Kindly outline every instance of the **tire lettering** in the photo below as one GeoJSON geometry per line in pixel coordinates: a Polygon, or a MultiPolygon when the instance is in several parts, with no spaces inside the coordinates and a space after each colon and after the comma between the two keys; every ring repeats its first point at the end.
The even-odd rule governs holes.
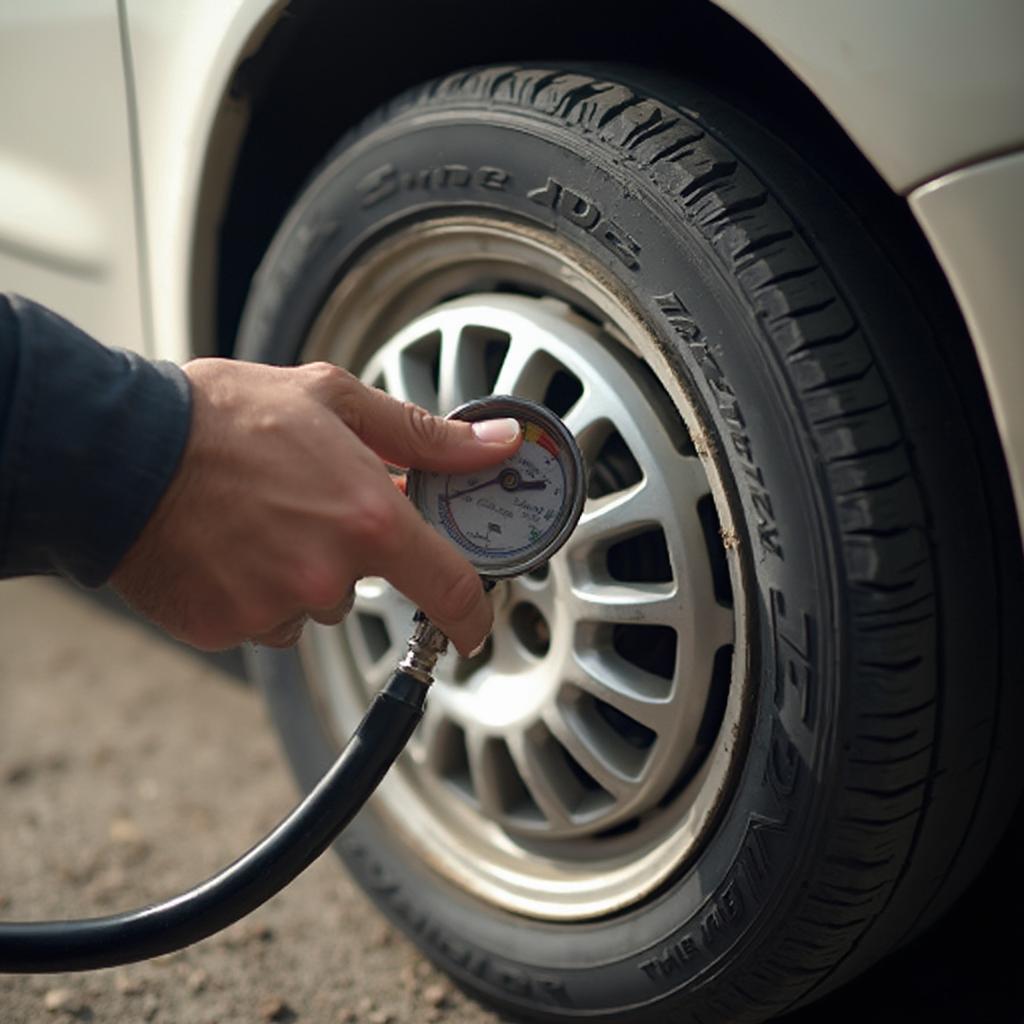
{"type": "Polygon", "coordinates": [[[549,177],[544,186],[530,190],[526,194],[530,200],[542,206],[553,209],[557,207],[562,188],[562,186],[553,179],[549,177]]]}
{"type": "Polygon", "coordinates": [[[784,802],[791,796],[797,787],[801,764],[799,752],[779,721],[773,718],[772,732],[769,742],[768,758],[765,770],[765,780],[779,801],[784,802]]]}
{"type": "Polygon", "coordinates": [[[466,943],[438,925],[405,895],[402,884],[374,857],[368,847],[353,840],[344,841],[345,854],[358,861],[357,872],[369,890],[383,898],[421,943],[430,946],[438,956],[457,968],[520,998],[527,998],[553,1006],[571,1007],[573,1002],[562,980],[555,975],[527,971],[518,966],[498,961],[466,943]]]}
{"type": "Polygon", "coordinates": [[[763,882],[767,880],[773,861],[769,847],[769,837],[783,835],[787,830],[783,820],[777,820],[753,811],[748,821],[746,835],[735,863],[741,865],[748,884],[748,888],[756,901],[763,882]]]}
{"type": "Polygon", "coordinates": [[[592,230],[600,219],[601,215],[599,210],[588,200],[566,188],[562,188],[558,204],[559,212],[577,226],[588,231],[592,230]]]}
{"type": "Polygon", "coordinates": [[[637,258],[641,250],[639,244],[627,234],[612,223],[608,222],[602,235],[601,239],[604,243],[620,260],[629,270],[636,271],[640,269],[640,264],[637,258]]]}
{"type": "Polygon", "coordinates": [[[719,414],[727,428],[727,439],[740,463],[743,476],[747,478],[754,523],[761,550],[783,560],[784,556],[775,517],[773,502],[766,486],[763,472],[754,459],[754,448],[746,427],[746,421],[738,397],[732,388],[701,329],[678,295],[675,291],[652,297],[672,332],[684,342],[693,356],[710,389],[719,414]]]}
{"type": "Polygon", "coordinates": [[[783,593],[771,587],[769,594],[773,644],[775,655],[775,705],[781,712],[793,699],[797,706],[800,722],[809,729],[814,729],[816,718],[816,692],[814,667],[815,653],[815,637],[814,622],[806,612],[800,612],[795,618],[799,624],[795,631],[793,618],[787,618],[787,603],[783,593]]]}
{"type": "Polygon", "coordinates": [[[506,171],[500,168],[491,166],[481,166],[475,173],[475,183],[480,187],[500,191],[506,190],[512,176],[506,171]]]}
{"type": "Polygon", "coordinates": [[[388,163],[371,171],[361,179],[355,188],[362,196],[362,208],[369,208],[401,191],[434,191],[456,189],[462,190],[474,187],[496,191],[506,191],[511,180],[511,175],[503,169],[495,166],[483,165],[474,169],[466,165],[453,163],[404,171],[400,171],[394,164],[388,163]]]}
{"type": "Polygon", "coordinates": [[[569,188],[550,176],[543,186],[529,190],[526,194],[530,200],[553,211],[579,228],[592,234],[616,256],[628,269],[635,271],[641,269],[638,257],[641,251],[639,243],[617,224],[604,216],[596,204],[586,196],[569,188]]]}
{"type": "Polygon", "coordinates": [[[469,185],[471,180],[471,172],[467,166],[455,164],[457,165],[447,165],[433,169],[431,173],[431,180],[434,188],[451,187],[463,188],[469,185]]]}
{"type": "Polygon", "coordinates": [[[757,892],[768,873],[771,861],[767,837],[772,834],[780,835],[786,832],[783,822],[752,814],[738,852],[721,885],[707,900],[691,921],[697,926],[681,932],[659,946],[637,964],[646,979],[658,988],[677,987],[695,975],[741,934],[751,907],[758,903],[757,892]]]}
{"type": "Polygon", "coordinates": [[[435,169],[429,168],[414,171],[404,172],[400,175],[399,180],[401,186],[405,191],[422,190],[430,190],[431,182],[435,176],[435,169]]]}
{"type": "Polygon", "coordinates": [[[785,836],[785,822],[754,813],[746,823],[746,830],[738,851],[720,887],[697,912],[692,920],[696,927],[676,935],[669,941],[657,947],[637,965],[648,981],[658,988],[677,987],[695,975],[740,934],[751,907],[758,905],[760,892],[773,862],[771,851],[771,837],[785,836]]]}
{"type": "Polygon", "coordinates": [[[686,934],[679,939],[663,947],[653,956],[642,962],[638,965],[649,980],[658,980],[670,977],[683,969],[685,965],[699,955],[700,950],[692,934],[686,934]]]}
{"type": "Polygon", "coordinates": [[[742,893],[739,887],[738,880],[734,878],[723,886],[707,913],[702,917],[700,925],[705,947],[710,949],[720,942],[735,923],[743,916],[745,911],[742,893]]]}
{"type": "Polygon", "coordinates": [[[395,193],[398,188],[398,182],[397,171],[393,164],[388,163],[370,172],[357,184],[356,189],[363,197],[361,207],[367,208],[377,204],[395,193]]]}

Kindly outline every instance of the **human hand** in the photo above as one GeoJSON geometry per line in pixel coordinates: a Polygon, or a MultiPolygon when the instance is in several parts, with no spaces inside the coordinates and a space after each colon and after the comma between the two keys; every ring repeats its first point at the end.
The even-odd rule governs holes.
{"type": "Polygon", "coordinates": [[[425,612],[464,655],[485,639],[493,617],[476,572],[454,547],[429,528],[396,487],[383,462],[449,472],[467,472],[503,461],[517,449],[521,438],[516,420],[497,421],[481,432],[479,424],[443,420],[367,386],[347,372],[324,362],[288,368],[218,359],[196,359],[183,367],[191,383],[193,406],[191,430],[178,472],[137,541],[116,569],[110,581],[127,603],[180,639],[203,649],[221,649],[249,639],[272,646],[295,644],[308,617],[328,625],[340,621],[348,611],[355,582],[365,575],[383,576],[425,612]]]}

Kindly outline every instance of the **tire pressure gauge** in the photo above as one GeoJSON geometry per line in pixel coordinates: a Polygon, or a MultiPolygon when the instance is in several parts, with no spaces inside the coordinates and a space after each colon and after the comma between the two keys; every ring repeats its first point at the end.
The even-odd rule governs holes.
{"type": "Polygon", "coordinates": [[[474,421],[510,417],[520,421],[524,440],[516,454],[499,465],[461,475],[411,470],[407,483],[408,495],[426,521],[458,548],[484,578],[501,579],[525,573],[547,561],[564,543],[579,520],[586,493],[585,468],[578,444],[556,413],[537,403],[511,396],[494,396],[470,402],[448,414],[451,419],[474,421]]]}

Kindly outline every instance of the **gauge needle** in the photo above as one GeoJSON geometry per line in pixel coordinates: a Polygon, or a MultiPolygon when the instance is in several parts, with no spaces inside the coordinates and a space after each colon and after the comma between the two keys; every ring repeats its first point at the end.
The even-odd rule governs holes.
{"type": "Polygon", "coordinates": [[[446,500],[450,501],[462,496],[483,488],[499,482],[502,478],[502,474],[498,475],[473,486],[460,491],[455,492],[446,496],[446,500]]]}
{"type": "Polygon", "coordinates": [[[466,489],[447,495],[446,499],[449,503],[455,499],[496,483],[502,483],[503,489],[508,491],[529,490],[542,490],[546,488],[547,482],[543,480],[531,481],[524,481],[516,474],[513,478],[510,471],[506,470],[494,477],[466,489]]]}

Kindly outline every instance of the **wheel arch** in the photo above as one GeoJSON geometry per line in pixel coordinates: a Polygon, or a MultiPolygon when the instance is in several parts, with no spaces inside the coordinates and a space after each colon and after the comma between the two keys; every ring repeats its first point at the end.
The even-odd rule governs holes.
{"type": "Polygon", "coordinates": [[[250,0],[259,13],[237,57],[212,120],[192,216],[187,315],[190,354],[231,355],[250,281],[283,217],[309,177],[341,135],[393,95],[417,83],[467,66],[503,62],[572,62],[633,64],[695,79],[758,117],[791,146],[803,152],[862,218],[897,264],[910,268],[919,294],[928,296],[933,320],[954,326],[944,331],[947,353],[966,389],[965,399],[984,428],[992,462],[1006,464],[1003,446],[990,430],[992,397],[980,374],[976,337],[969,345],[961,311],[932,248],[908,206],[846,132],[834,101],[830,110],[809,83],[785,62],[780,40],[741,23],[743,3],[736,0],[693,0],[674,6],[659,0],[634,0],[629,20],[588,17],[578,5],[552,5],[543,0],[519,0],[515,15],[498,34],[473,0],[449,0],[438,6],[405,0],[389,5],[336,4],[319,0],[250,0]]]}
{"type": "MultiPolygon", "coordinates": [[[[418,82],[468,66],[501,62],[571,61],[633,63],[700,80],[741,105],[757,105],[792,145],[811,146],[831,155],[853,193],[868,191],[914,228],[902,199],[892,192],[808,86],[766,44],[712,0],[670,5],[661,0],[637,0],[628,20],[590,17],[577,5],[552,5],[539,0],[519,0],[514,18],[498,34],[473,0],[449,0],[441,5],[424,5],[408,0],[389,5],[332,4],[317,0],[294,0],[288,6],[256,0],[266,11],[228,78],[211,127],[192,217],[188,322],[192,354],[230,354],[251,278],[282,218],[313,170],[340,136],[388,98],[418,82]]],[[[931,250],[918,230],[917,236],[929,258],[931,250]]]]}

